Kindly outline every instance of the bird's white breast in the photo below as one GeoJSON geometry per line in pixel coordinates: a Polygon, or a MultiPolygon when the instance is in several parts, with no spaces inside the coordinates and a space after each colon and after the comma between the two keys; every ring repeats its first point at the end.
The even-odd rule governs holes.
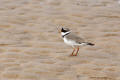
{"type": "Polygon", "coordinates": [[[67,39],[65,36],[63,39],[66,44],[68,45],[75,46],[73,45],[81,46],[85,46],[86,44],[87,43],[82,43],[80,44],[75,42],[75,41],[67,39]]]}
{"type": "Polygon", "coordinates": [[[75,41],[70,40],[65,37],[63,39],[66,44],[71,45],[75,45],[76,44],[75,41]]]}

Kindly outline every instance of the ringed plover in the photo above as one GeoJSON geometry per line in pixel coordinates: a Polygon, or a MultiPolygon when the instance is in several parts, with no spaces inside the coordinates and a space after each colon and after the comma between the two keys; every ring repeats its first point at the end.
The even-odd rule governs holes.
{"type": "Polygon", "coordinates": [[[64,44],[65,42],[68,46],[69,45],[73,47],[73,51],[71,55],[71,56],[77,56],[79,49],[80,45],[81,46],[87,45],[94,46],[94,44],[89,42],[84,42],[86,41],[82,38],[74,34],[67,28],[61,28],[61,32],[60,30],[63,40],[64,40],[64,44]],[[76,54],[74,55],[74,53],[76,49],[77,48],[76,54]]]}

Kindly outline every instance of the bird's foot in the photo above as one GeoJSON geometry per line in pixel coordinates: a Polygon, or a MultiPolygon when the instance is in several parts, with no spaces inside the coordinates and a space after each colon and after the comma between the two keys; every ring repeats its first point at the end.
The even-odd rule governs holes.
{"type": "Polygon", "coordinates": [[[78,56],[76,54],[72,56],[78,56]]]}
{"type": "Polygon", "coordinates": [[[72,53],[70,56],[74,56],[72,53]]]}
{"type": "Polygon", "coordinates": [[[76,55],[70,54],[72,55],[69,56],[78,56],[76,55]]]}

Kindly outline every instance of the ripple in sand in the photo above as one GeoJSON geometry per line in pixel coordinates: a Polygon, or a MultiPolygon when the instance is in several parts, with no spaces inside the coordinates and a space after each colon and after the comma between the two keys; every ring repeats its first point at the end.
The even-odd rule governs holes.
{"type": "Polygon", "coordinates": [[[104,34],[104,37],[112,37],[117,36],[115,37],[120,36],[119,34],[114,33],[110,33],[108,34],[104,34]]]}
{"type": "Polygon", "coordinates": [[[4,49],[0,49],[0,53],[6,52],[8,50],[4,49]]]}
{"type": "Polygon", "coordinates": [[[25,72],[27,73],[24,72],[22,73],[21,74],[19,78],[22,79],[27,80],[25,79],[30,80],[38,80],[38,75],[33,73],[29,73],[25,72]]]}
{"type": "Polygon", "coordinates": [[[0,28],[9,28],[13,26],[7,25],[1,25],[0,23],[0,28]]]}
{"type": "Polygon", "coordinates": [[[2,77],[4,78],[11,79],[15,79],[19,77],[20,72],[18,71],[6,71],[2,73],[2,77]]]}

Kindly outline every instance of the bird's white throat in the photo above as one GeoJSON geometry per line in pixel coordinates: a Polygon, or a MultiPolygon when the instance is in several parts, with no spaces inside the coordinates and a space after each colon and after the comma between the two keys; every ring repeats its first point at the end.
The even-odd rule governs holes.
{"type": "Polygon", "coordinates": [[[62,37],[63,36],[71,32],[61,32],[62,37]]]}

